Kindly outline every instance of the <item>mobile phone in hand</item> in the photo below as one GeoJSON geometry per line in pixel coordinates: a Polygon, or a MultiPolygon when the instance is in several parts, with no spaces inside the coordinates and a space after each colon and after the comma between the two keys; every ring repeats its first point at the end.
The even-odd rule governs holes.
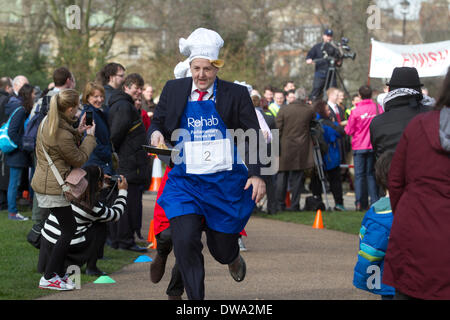
{"type": "Polygon", "coordinates": [[[86,120],[85,122],[86,126],[91,126],[93,123],[93,112],[91,111],[86,111],[86,116],[85,120],[86,120]]]}

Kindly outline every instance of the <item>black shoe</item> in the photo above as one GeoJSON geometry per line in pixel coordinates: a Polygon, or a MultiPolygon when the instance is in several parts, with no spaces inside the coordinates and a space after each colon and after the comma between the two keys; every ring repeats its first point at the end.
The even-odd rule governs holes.
{"type": "Polygon", "coordinates": [[[135,245],[128,247],[125,248],[119,247],[120,250],[127,250],[137,252],[143,253],[148,251],[147,248],[138,246],[136,243],[135,245]]]}
{"type": "Polygon", "coordinates": [[[108,274],[104,272],[96,267],[91,269],[90,268],[86,268],[86,272],[85,270],[86,275],[93,276],[102,276],[108,274]]]}
{"type": "Polygon", "coordinates": [[[244,260],[240,254],[236,259],[235,261],[228,265],[230,274],[232,277],[236,282],[240,282],[244,280],[246,273],[246,264],[244,260]]]}

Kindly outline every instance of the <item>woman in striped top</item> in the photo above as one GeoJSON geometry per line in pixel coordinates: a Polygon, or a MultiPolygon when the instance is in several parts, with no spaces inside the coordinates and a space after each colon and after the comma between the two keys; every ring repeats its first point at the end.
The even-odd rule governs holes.
{"type": "MultiPolygon", "coordinates": [[[[117,183],[119,191],[113,205],[109,207],[98,201],[99,194],[105,183],[102,169],[97,166],[89,166],[83,169],[87,172],[88,187],[78,203],[72,203],[71,206],[76,222],[76,231],[70,243],[70,248],[65,260],[65,268],[71,265],[76,265],[80,267],[87,263],[86,274],[93,275],[103,275],[105,273],[98,269],[96,265],[98,258],[98,254],[104,243],[104,235],[106,235],[106,222],[114,222],[119,220],[125,211],[128,185],[126,179],[122,175],[117,183]]],[[[38,272],[44,272],[55,243],[56,243],[61,233],[60,227],[56,218],[51,212],[42,230],[42,234],[38,266],[38,272]]]]}

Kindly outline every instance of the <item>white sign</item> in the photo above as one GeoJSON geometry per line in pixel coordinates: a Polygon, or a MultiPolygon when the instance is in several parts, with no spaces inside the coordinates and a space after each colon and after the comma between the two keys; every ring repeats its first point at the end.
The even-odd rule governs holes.
{"type": "Polygon", "coordinates": [[[231,143],[229,139],[221,139],[219,140],[185,142],[186,162],[186,173],[191,174],[208,174],[232,169],[233,160],[231,154],[231,143]]]}
{"type": "Polygon", "coordinates": [[[450,65],[450,40],[446,41],[425,44],[413,45],[400,45],[380,42],[371,39],[372,47],[370,66],[370,72],[369,77],[374,78],[390,78],[395,67],[414,67],[418,70],[419,77],[427,77],[442,76],[447,73],[447,69],[450,65]]]}

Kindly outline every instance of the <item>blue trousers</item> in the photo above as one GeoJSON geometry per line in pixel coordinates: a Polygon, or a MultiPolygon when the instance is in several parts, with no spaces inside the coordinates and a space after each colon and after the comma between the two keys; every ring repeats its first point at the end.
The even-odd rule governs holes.
{"type": "Polygon", "coordinates": [[[371,150],[353,150],[354,160],[355,180],[354,184],[355,188],[355,204],[360,204],[363,209],[367,208],[379,199],[378,190],[375,178],[374,162],[375,160],[374,152],[371,150]],[[368,198],[370,195],[370,205],[368,202],[368,198]]]}
{"type": "Polygon", "coordinates": [[[7,194],[8,208],[8,212],[14,214],[18,213],[17,204],[16,206],[16,201],[18,190],[21,180],[21,176],[23,168],[17,167],[10,167],[10,172],[8,188],[7,194]]]}

